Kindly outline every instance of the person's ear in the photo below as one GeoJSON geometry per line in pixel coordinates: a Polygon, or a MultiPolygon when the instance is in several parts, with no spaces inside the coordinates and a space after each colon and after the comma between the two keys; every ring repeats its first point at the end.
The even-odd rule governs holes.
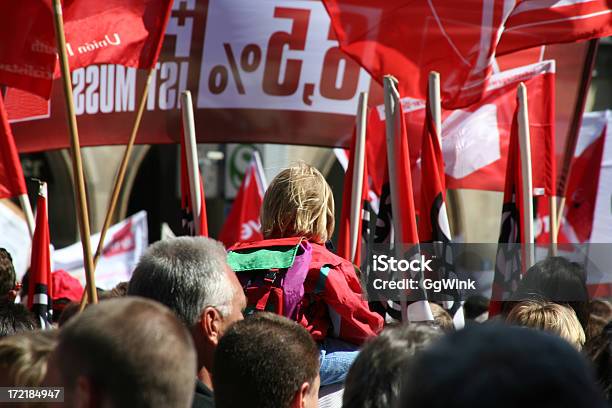
{"type": "Polygon", "coordinates": [[[213,346],[217,346],[222,334],[221,332],[222,328],[222,316],[216,308],[208,306],[204,309],[201,316],[200,323],[201,328],[203,335],[207,341],[213,345],[213,346]]]}
{"type": "Polygon", "coordinates": [[[306,407],[306,400],[308,395],[311,390],[311,386],[308,382],[304,382],[301,386],[296,393],[293,400],[291,404],[291,408],[302,408],[306,407]]]}

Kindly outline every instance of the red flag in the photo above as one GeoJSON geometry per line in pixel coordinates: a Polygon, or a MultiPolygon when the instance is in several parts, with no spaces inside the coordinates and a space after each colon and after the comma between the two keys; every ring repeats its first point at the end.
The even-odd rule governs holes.
{"type": "Polygon", "coordinates": [[[400,114],[400,127],[401,131],[395,135],[396,141],[395,146],[399,147],[394,151],[387,154],[393,158],[394,172],[398,182],[398,202],[403,205],[399,208],[393,208],[392,212],[393,216],[399,218],[401,222],[400,226],[401,230],[396,232],[399,238],[399,242],[406,244],[410,244],[419,243],[413,192],[409,149],[408,144],[408,136],[405,123],[404,116],[400,114]]]}
{"type": "Polygon", "coordinates": [[[0,187],[0,199],[19,196],[27,193],[25,182],[19,158],[5,108],[2,95],[0,93],[0,187]]]}
{"type": "Polygon", "coordinates": [[[505,27],[496,51],[496,55],[504,55],[517,51],[545,44],[566,43],[604,37],[612,35],[612,13],[609,0],[525,0],[518,3],[505,23],[505,27]]]}
{"type": "Polygon", "coordinates": [[[575,41],[612,35],[612,21],[607,0],[559,0],[555,1],[529,0],[517,2],[506,0],[470,0],[459,3],[449,0],[388,0],[384,1],[324,0],[342,50],[351,56],[370,72],[375,80],[382,82],[383,75],[391,74],[399,79],[401,95],[424,100],[426,96],[427,74],[432,71],[440,72],[443,105],[447,108],[463,107],[478,101],[485,90],[486,82],[492,71],[493,56],[543,44],[575,41]]]}
{"type": "Polygon", "coordinates": [[[31,264],[29,274],[28,299],[28,308],[39,317],[42,328],[49,328],[51,320],[50,316],[52,295],[50,257],[50,239],[47,210],[47,184],[42,182],[37,201],[36,225],[32,242],[32,247],[31,264]]]}
{"type": "Polygon", "coordinates": [[[422,172],[420,193],[419,230],[419,235],[421,242],[431,242],[435,241],[444,242],[450,242],[450,228],[446,208],[446,194],[444,164],[438,136],[431,112],[429,97],[425,109],[426,113],[423,134],[421,154],[421,172],[422,172]]]}
{"type": "MultiPolygon", "coordinates": [[[[356,131],[354,131],[348,156],[348,160],[343,185],[343,196],[340,220],[338,230],[338,235],[337,254],[346,260],[351,260],[351,255],[350,235],[351,227],[350,223],[351,211],[351,203],[353,192],[353,179],[355,158],[356,140],[356,131]]],[[[359,213],[361,216],[359,220],[358,231],[357,235],[359,238],[357,242],[355,256],[353,263],[359,266],[361,265],[362,244],[362,232],[366,230],[363,224],[369,222],[369,215],[364,214],[364,209],[369,208],[369,189],[368,182],[367,153],[364,159],[364,170],[362,190],[359,213]]]]}
{"type": "Polygon", "coordinates": [[[516,289],[520,277],[517,272],[522,271],[521,252],[517,245],[503,245],[525,243],[523,220],[523,197],[521,163],[518,128],[518,99],[512,126],[508,156],[505,185],[501,218],[501,223],[495,269],[491,300],[489,310],[490,317],[498,314],[501,310],[501,301],[504,296],[516,289]]]}
{"type": "MultiPolygon", "coordinates": [[[[180,177],[181,191],[182,223],[190,235],[196,235],[195,221],[199,223],[201,236],[208,236],[208,232],[206,208],[203,180],[199,176],[199,183],[201,207],[201,215],[198,220],[194,220],[194,212],[192,206],[191,192],[190,187],[191,183],[186,154],[186,149],[184,141],[184,137],[181,137],[180,149],[181,161],[181,179],[180,177]]],[[[200,174],[198,170],[198,177],[200,174]]]]}
{"type": "Polygon", "coordinates": [[[264,172],[258,152],[255,151],[247,170],[230,212],[227,217],[219,236],[219,240],[228,248],[238,242],[243,242],[263,240],[263,235],[261,230],[260,213],[264,195],[267,185],[264,172]]]}
{"type": "MultiPolygon", "coordinates": [[[[106,63],[117,64],[139,68],[150,68],[155,66],[172,6],[172,0],[108,0],[104,1],[82,0],[66,0],[62,3],[67,51],[71,70],[93,64],[106,63]]],[[[6,3],[0,16],[0,57],[0,83],[32,92],[49,99],[53,78],[56,68],[56,45],[51,0],[20,0],[6,3]]]]}
{"type": "MultiPolygon", "coordinates": [[[[583,123],[570,171],[565,197],[565,209],[558,235],[558,242],[562,244],[569,243],[584,243],[589,242],[593,226],[604,147],[607,124],[598,117],[584,117],[583,123]]],[[[536,243],[550,243],[550,218],[549,200],[546,198],[537,200],[536,243]]]]}
{"type": "MultiPolygon", "coordinates": [[[[487,91],[481,101],[463,109],[442,111],[442,153],[445,165],[447,189],[470,189],[504,191],[504,186],[510,134],[516,102],[516,88],[521,81],[527,85],[529,108],[533,182],[535,195],[551,195],[555,193],[556,176],[554,103],[555,99],[555,65],[553,61],[544,61],[539,63],[506,71],[493,76],[489,82],[487,91]]],[[[415,197],[419,197],[421,185],[421,168],[417,164],[421,155],[422,141],[422,129],[425,118],[425,101],[403,98],[402,103],[408,129],[415,197]]],[[[384,143],[384,110],[381,104],[368,121],[368,157],[376,159],[380,152],[379,144],[384,143]]],[[[376,160],[377,167],[370,166],[370,175],[381,180],[380,172],[385,168],[376,160]]],[[[376,180],[373,184],[376,191],[380,191],[380,183],[376,180]]]]}

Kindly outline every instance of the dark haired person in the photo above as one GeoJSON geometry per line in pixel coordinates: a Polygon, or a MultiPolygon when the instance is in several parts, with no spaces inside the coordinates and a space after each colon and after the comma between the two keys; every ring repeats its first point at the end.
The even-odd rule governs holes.
{"type": "Polygon", "coordinates": [[[398,407],[459,408],[504,408],[527,407],[550,408],[574,408],[578,407],[603,408],[607,405],[595,381],[591,368],[585,358],[566,341],[552,334],[528,328],[490,324],[483,324],[470,327],[445,336],[410,362],[404,375],[404,382],[398,407]]]}
{"type": "Polygon", "coordinates": [[[193,378],[196,372],[196,355],[190,333],[167,307],[147,299],[126,297],[107,300],[87,308],[68,322],[60,331],[57,348],[51,353],[45,385],[64,387],[65,405],[69,407],[150,408],[159,407],[190,408],[193,397],[193,378]]]}
{"type": "Polygon", "coordinates": [[[584,349],[585,354],[590,358],[593,363],[598,381],[608,400],[608,402],[612,404],[612,322],[609,322],[598,335],[587,342],[584,349]]]}
{"type": "Polygon", "coordinates": [[[132,296],[139,296],[155,300],[170,308],[189,330],[193,338],[197,354],[198,373],[195,387],[194,408],[213,408],[214,404],[211,375],[215,350],[222,336],[231,323],[243,318],[242,311],[247,306],[243,290],[238,279],[227,263],[227,255],[222,244],[212,239],[203,237],[179,237],[157,242],[150,246],[140,260],[128,284],[127,293],[132,296]]]}
{"type": "Polygon", "coordinates": [[[379,336],[368,341],[363,348],[349,371],[345,384],[343,399],[343,408],[380,408],[393,407],[397,402],[402,382],[403,368],[409,360],[426,348],[434,341],[442,336],[444,332],[441,328],[425,323],[412,323],[403,325],[386,328],[379,336]]]}
{"type": "Polygon", "coordinates": [[[13,302],[17,295],[18,294],[16,284],[16,274],[10,253],[4,248],[0,248],[0,302],[13,302]]]}
{"type": "Polygon", "coordinates": [[[221,339],[216,351],[213,373],[215,395],[216,408],[316,408],[318,403],[319,379],[319,350],[311,336],[301,325],[284,317],[266,312],[261,312],[234,324],[221,339]]]}
{"type": "Polygon", "coordinates": [[[22,332],[26,331],[35,330],[39,328],[35,317],[24,305],[6,301],[4,302],[0,302],[0,338],[22,332]]]}
{"type": "MultiPolygon", "coordinates": [[[[525,275],[519,284],[516,292],[511,298],[518,302],[531,299],[538,299],[566,305],[573,309],[582,327],[586,332],[590,315],[589,297],[586,282],[586,272],[583,267],[562,257],[551,257],[538,262],[528,269],[525,275]]],[[[510,301],[505,308],[506,315],[516,303],[510,301]]]]}

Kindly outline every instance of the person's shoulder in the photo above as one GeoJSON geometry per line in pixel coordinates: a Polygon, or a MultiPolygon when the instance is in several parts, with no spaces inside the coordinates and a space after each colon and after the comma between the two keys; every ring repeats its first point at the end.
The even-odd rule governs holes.
{"type": "Polygon", "coordinates": [[[326,248],[325,245],[311,242],[312,252],[312,264],[321,266],[328,265],[334,267],[338,267],[343,266],[348,267],[352,267],[352,264],[347,260],[335,254],[326,248]]]}

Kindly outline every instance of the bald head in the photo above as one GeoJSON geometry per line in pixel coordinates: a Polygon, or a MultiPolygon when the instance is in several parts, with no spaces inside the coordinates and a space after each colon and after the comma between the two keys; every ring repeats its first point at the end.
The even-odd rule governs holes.
{"type": "Polygon", "coordinates": [[[169,309],[159,303],[144,299],[127,297],[112,299],[90,307],[65,325],[60,333],[58,346],[53,355],[53,360],[58,371],[57,378],[65,388],[66,403],[70,406],[153,407],[190,407],[193,394],[193,379],[196,373],[196,357],[191,337],[188,331],[169,309]]]}

